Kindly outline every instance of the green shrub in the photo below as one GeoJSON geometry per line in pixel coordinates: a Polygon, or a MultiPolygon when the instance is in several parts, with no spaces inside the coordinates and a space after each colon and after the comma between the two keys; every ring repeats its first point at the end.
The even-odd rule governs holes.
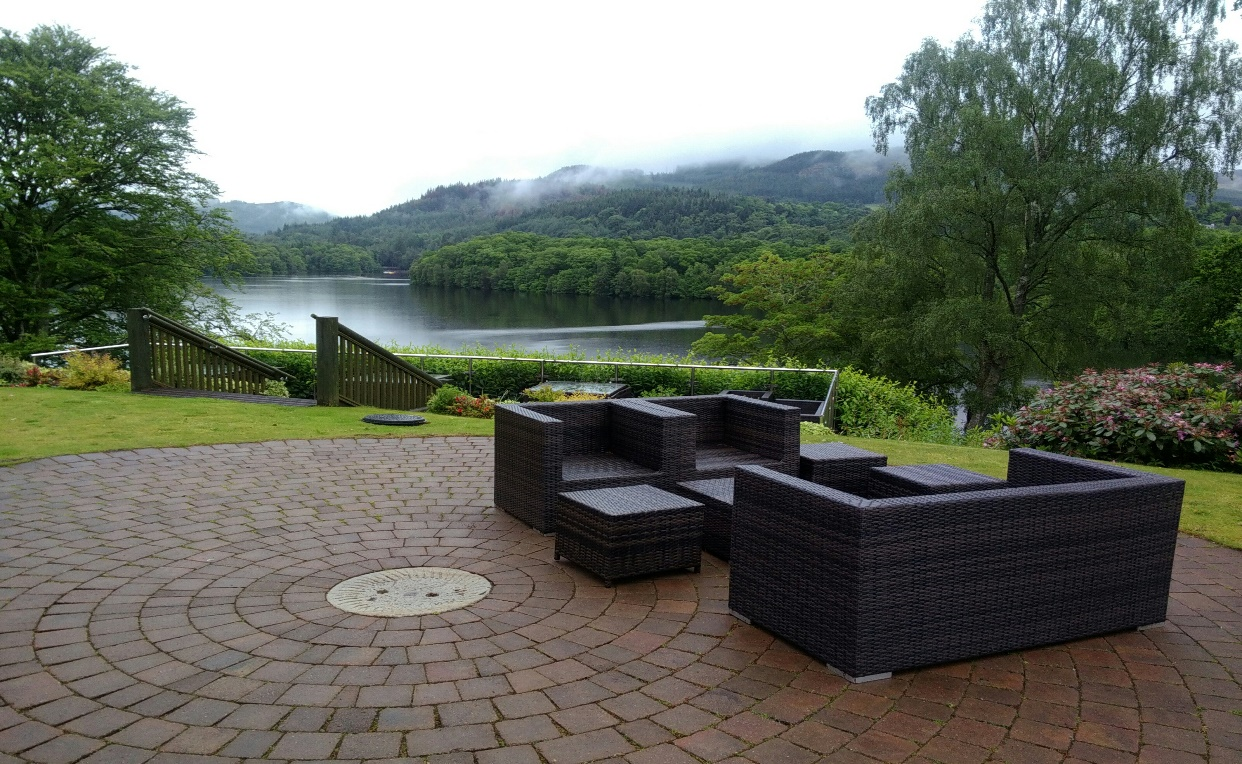
{"type": "Polygon", "coordinates": [[[457,398],[466,395],[465,391],[452,385],[444,385],[436,390],[436,392],[428,399],[427,406],[427,410],[432,413],[447,414],[452,413],[453,405],[457,398]]]}
{"type": "Polygon", "coordinates": [[[953,413],[948,407],[920,393],[911,385],[904,386],[882,377],[872,377],[848,367],[841,371],[836,398],[836,429],[840,433],[848,436],[906,440],[951,444],[961,442],[962,435],[956,430],[953,413]]]}
{"type": "Polygon", "coordinates": [[[13,385],[25,383],[29,369],[35,365],[16,356],[8,355],[0,355],[0,383],[13,385]]]}
{"type": "Polygon", "coordinates": [[[122,393],[127,393],[131,391],[130,383],[126,382],[113,382],[102,385],[95,390],[99,392],[122,393]]]}
{"type": "Polygon", "coordinates": [[[93,390],[106,385],[120,383],[129,383],[129,372],[121,368],[121,361],[105,353],[74,352],[67,355],[65,360],[66,366],[60,386],[68,389],[93,390]]]}
{"type": "Polygon", "coordinates": [[[253,358],[282,370],[290,376],[284,380],[289,397],[311,399],[315,398],[317,375],[315,354],[308,353],[255,351],[247,354],[253,358]]]}
{"type": "Polygon", "coordinates": [[[261,394],[265,396],[282,397],[290,397],[288,388],[285,383],[279,380],[274,380],[270,379],[265,381],[261,394]]]}

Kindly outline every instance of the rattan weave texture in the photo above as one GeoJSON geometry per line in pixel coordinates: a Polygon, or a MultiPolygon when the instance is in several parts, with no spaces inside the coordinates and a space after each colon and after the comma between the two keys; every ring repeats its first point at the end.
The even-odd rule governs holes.
{"type": "Polygon", "coordinates": [[[679,482],[675,489],[683,495],[702,503],[704,507],[703,550],[723,560],[729,560],[734,486],[734,477],[679,482]]]}
{"type": "Polygon", "coordinates": [[[873,468],[870,472],[867,496],[873,499],[998,489],[1006,486],[1005,481],[947,464],[924,464],[873,468]]]}
{"type": "Polygon", "coordinates": [[[694,396],[643,399],[649,403],[694,414],[696,418],[695,451],[690,468],[679,480],[691,480],[730,477],[736,467],[745,464],[759,464],[787,474],[797,474],[799,465],[799,409],[735,395],[694,396]]]}
{"type": "Polygon", "coordinates": [[[866,496],[872,467],[883,467],[887,465],[887,456],[842,443],[818,443],[801,445],[799,477],[815,483],[862,496],[866,496]]]}
{"type": "Polygon", "coordinates": [[[1165,618],[1184,484],[1179,480],[1020,448],[1009,453],[1009,487],[993,490],[869,500],[759,467],[739,467],[735,485],[730,572],[730,608],[853,678],[1070,640],[1157,623],[1165,618]]]}
{"type": "Polygon", "coordinates": [[[495,421],[495,505],[544,534],[556,531],[556,495],[561,492],[641,484],[669,486],[693,467],[694,417],[686,413],[647,403],[644,399],[607,400],[497,405],[495,421]]]}
{"type": "Polygon", "coordinates": [[[697,572],[701,562],[701,545],[703,522],[703,504],[648,485],[633,486],[561,493],[558,498],[558,530],[554,552],[554,558],[565,557],[600,576],[608,587],[616,579],[680,568],[690,568],[697,572]]]}

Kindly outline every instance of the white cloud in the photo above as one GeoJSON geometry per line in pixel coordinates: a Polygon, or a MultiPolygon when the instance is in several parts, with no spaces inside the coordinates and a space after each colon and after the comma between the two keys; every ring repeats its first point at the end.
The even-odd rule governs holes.
{"type": "Polygon", "coordinates": [[[220,184],[224,197],[254,202],[294,200],[342,214],[363,214],[406,200],[439,183],[544,175],[564,165],[590,163],[655,170],[723,155],[775,157],[802,150],[869,146],[863,100],[898,75],[902,61],[927,36],[950,41],[969,30],[983,0],[895,1],[875,3],[781,2],[728,6],[715,2],[635,2],[615,4],[569,2],[379,3],[215,2],[211,6],[131,1],[47,0],[6,6],[3,26],[24,33],[37,24],[61,23],[74,28],[137,69],[134,76],[179,98],[196,110],[197,171],[220,184]]]}

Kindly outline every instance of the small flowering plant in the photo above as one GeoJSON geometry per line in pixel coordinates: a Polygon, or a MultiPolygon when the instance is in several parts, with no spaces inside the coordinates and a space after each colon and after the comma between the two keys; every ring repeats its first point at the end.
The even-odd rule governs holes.
{"type": "Polygon", "coordinates": [[[1040,392],[1031,404],[1019,410],[1003,431],[993,436],[993,445],[1032,447],[1076,456],[1162,466],[1180,466],[1235,471],[1242,471],[1238,453],[1242,432],[1242,375],[1229,364],[1195,364],[1153,365],[1129,370],[1087,371],[1075,379],[1040,392]]]}
{"type": "Polygon", "coordinates": [[[470,418],[493,418],[495,414],[495,402],[485,395],[476,397],[466,394],[455,396],[450,407],[449,413],[470,418]]]}

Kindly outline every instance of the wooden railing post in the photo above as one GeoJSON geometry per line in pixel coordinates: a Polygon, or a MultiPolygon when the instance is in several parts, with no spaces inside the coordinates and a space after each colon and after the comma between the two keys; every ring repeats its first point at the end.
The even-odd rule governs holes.
{"type": "Polygon", "coordinates": [[[142,391],[153,388],[152,367],[152,354],[150,328],[146,318],[148,311],[144,308],[131,308],[127,312],[128,347],[131,387],[131,391],[142,391]]]}
{"type": "Polygon", "coordinates": [[[339,321],[337,317],[325,317],[313,316],[316,321],[316,404],[322,406],[339,406],[340,384],[338,360],[338,347],[339,321]]]}

